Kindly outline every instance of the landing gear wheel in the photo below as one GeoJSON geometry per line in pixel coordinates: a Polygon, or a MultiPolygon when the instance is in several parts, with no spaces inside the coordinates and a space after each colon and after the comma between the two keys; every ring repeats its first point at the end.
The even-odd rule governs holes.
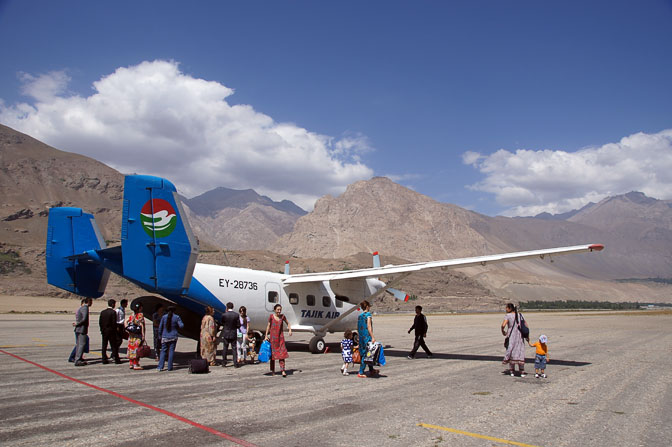
{"type": "Polygon", "coordinates": [[[320,336],[316,336],[312,338],[311,339],[309,343],[309,349],[311,353],[315,354],[319,354],[323,353],[326,349],[326,344],[323,338],[319,337],[320,336]]]}
{"type": "Polygon", "coordinates": [[[354,346],[358,346],[359,342],[359,337],[358,333],[353,331],[353,344],[354,346]]]}

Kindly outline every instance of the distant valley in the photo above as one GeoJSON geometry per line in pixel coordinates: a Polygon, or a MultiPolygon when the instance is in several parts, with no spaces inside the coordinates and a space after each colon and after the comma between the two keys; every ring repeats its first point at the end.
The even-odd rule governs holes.
{"type": "MultiPolygon", "coordinates": [[[[326,196],[318,200],[313,211],[308,213],[289,201],[276,202],[251,190],[237,190],[219,186],[197,197],[182,200],[203,252],[199,261],[280,270],[285,259],[291,260],[293,271],[316,271],[370,266],[370,252],[379,251],[385,264],[442,259],[588,243],[603,243],[607,247],[602,253],[560,257],[553,262],[531,261],[410,276],[401,284],[420,301],[438,310],[493,310],[508,300],[597,299],[619,301],[672,301],[669,285],[641,280],[646,278],[672,278],[672,201],[657,200],[635,192],[608,198],[575,211],[557,216],[544,215],[522,218],[489,217],[431,199],[383,177],[353,183],[338,197],[326,196]],[[629,278],[641,279],[635,282],[614,281],[629,278]]],[[[43,261],[48,209],[54,206],[77,206],[94,213],[105,239],[115,245],[119,240],[124,175],[93,159],[56,149],[0,124],[0,189],[3,199],[0,215],[1,294],[62,296],[61,292],[46,284],[43,261]]],[[[131,296],[139,291],[121,280],[114,280],[110,291],[131,296]]],[[[383,307],[390,308],[409,306],[384,300],[383,307]]]]}

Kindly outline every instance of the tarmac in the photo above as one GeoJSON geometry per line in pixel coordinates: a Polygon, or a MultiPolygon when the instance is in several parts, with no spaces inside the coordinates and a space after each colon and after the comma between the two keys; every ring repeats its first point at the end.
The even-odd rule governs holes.
{"type": "Polygon", "coordinates": [[[154,359],[142,359],[143,371],[130,371],[127,363],[102,365],[97,314],[92,314],[90,331],[91,345],[87,366],[77,367],[66,361],[73,346],[72,315],[50,314],[0,314],[0,446],[129,446],[190,445],[323,446],[364,445],[407,446],[606,446],[668,446],[672,444],[672,312],[640,312],[622,313],[526,313],[532,336],[548,335],[550,358],[546,379],[534,378],[533,347],[527,350],[527,378],[502,375],[503,338],[498,330],[504,314],[429,315],[428,345],[435,355],[429,360],[421,350],[413,361],[406,358],[414,337],[407,334],[413,315],[374,315],[374,334],[385,346],[386,363],[377,379],[341,375],[340,334],[329,335],[327,354],[310,354],[307,349],[308,335],[295,333],[288,341],[288,378],[268,375],[268,364],[246,365],[240,368],[214,366],[206,375],[188,374],[188,363],[197,347],[194,340],[178,340],[175,371],[158,373],[154,359]]]}

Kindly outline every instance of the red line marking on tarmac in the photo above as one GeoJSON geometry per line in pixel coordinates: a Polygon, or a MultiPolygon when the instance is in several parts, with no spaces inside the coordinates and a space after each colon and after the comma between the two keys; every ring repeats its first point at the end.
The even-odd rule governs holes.
{"type": "Polygon", "coordinates": [[[118,393],[89,383],[74,378],[44,366],[3,350],[0,350],[1,353],[11,356],[17,359],[38,367],[66,379],[112,395],[119,398],[135,404],[158,412],[170,417],[198,428],[239,445],[250,447],[257,447],[256,445],[241,439],[236,438],[232,436],[214,429],[195,422],[163,409],[141,402],[118,393]]]}

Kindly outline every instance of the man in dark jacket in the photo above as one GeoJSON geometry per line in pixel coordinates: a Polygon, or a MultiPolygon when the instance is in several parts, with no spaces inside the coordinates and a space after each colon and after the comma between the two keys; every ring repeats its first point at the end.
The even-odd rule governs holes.
{"type": "Polygon", "coordinates": [[[417,305],[415,308],[416,314],[413,325],[408,331],[410,335],[411,330],[415,329],[415,339],[413,348],[407,359],[414,359],[417,351],[420,346],[426,353],[428,358],[432,358],[432,353],[426,345],[424,341],[427,332],[428,326],[426,318],[422,312],[422,306],[417,305]]]}
{"type": "Polygon", "coordinates": [[[223,359],[222,363],[222,367],[226,366],[227,360],[227,354],[228,346],[231,345],[233,357],[233,363],[236,368],[239,367],[237,356],[237,332],[241,325],[240,322],[240,317],[238,313],[233,310],[234,306],[232,302],[227,302],[227,310],[222,317],[222,323],[223,327],[220,334],[223,343],[222,352],[223,359]]]}
{"type": "Polygon", "coordinates": [[[119,345],[117,338],[117,314],[115,310],[116,301],[113,299],[108,299],[108,308],[102,311],[99,318],[99,324],[102,337],[102,364],[108,364],[107,349],[108,343],[110,344],[111,352],[111,356],[116,364],[120,364],[121,362],[118,351],[119,345]]]}

